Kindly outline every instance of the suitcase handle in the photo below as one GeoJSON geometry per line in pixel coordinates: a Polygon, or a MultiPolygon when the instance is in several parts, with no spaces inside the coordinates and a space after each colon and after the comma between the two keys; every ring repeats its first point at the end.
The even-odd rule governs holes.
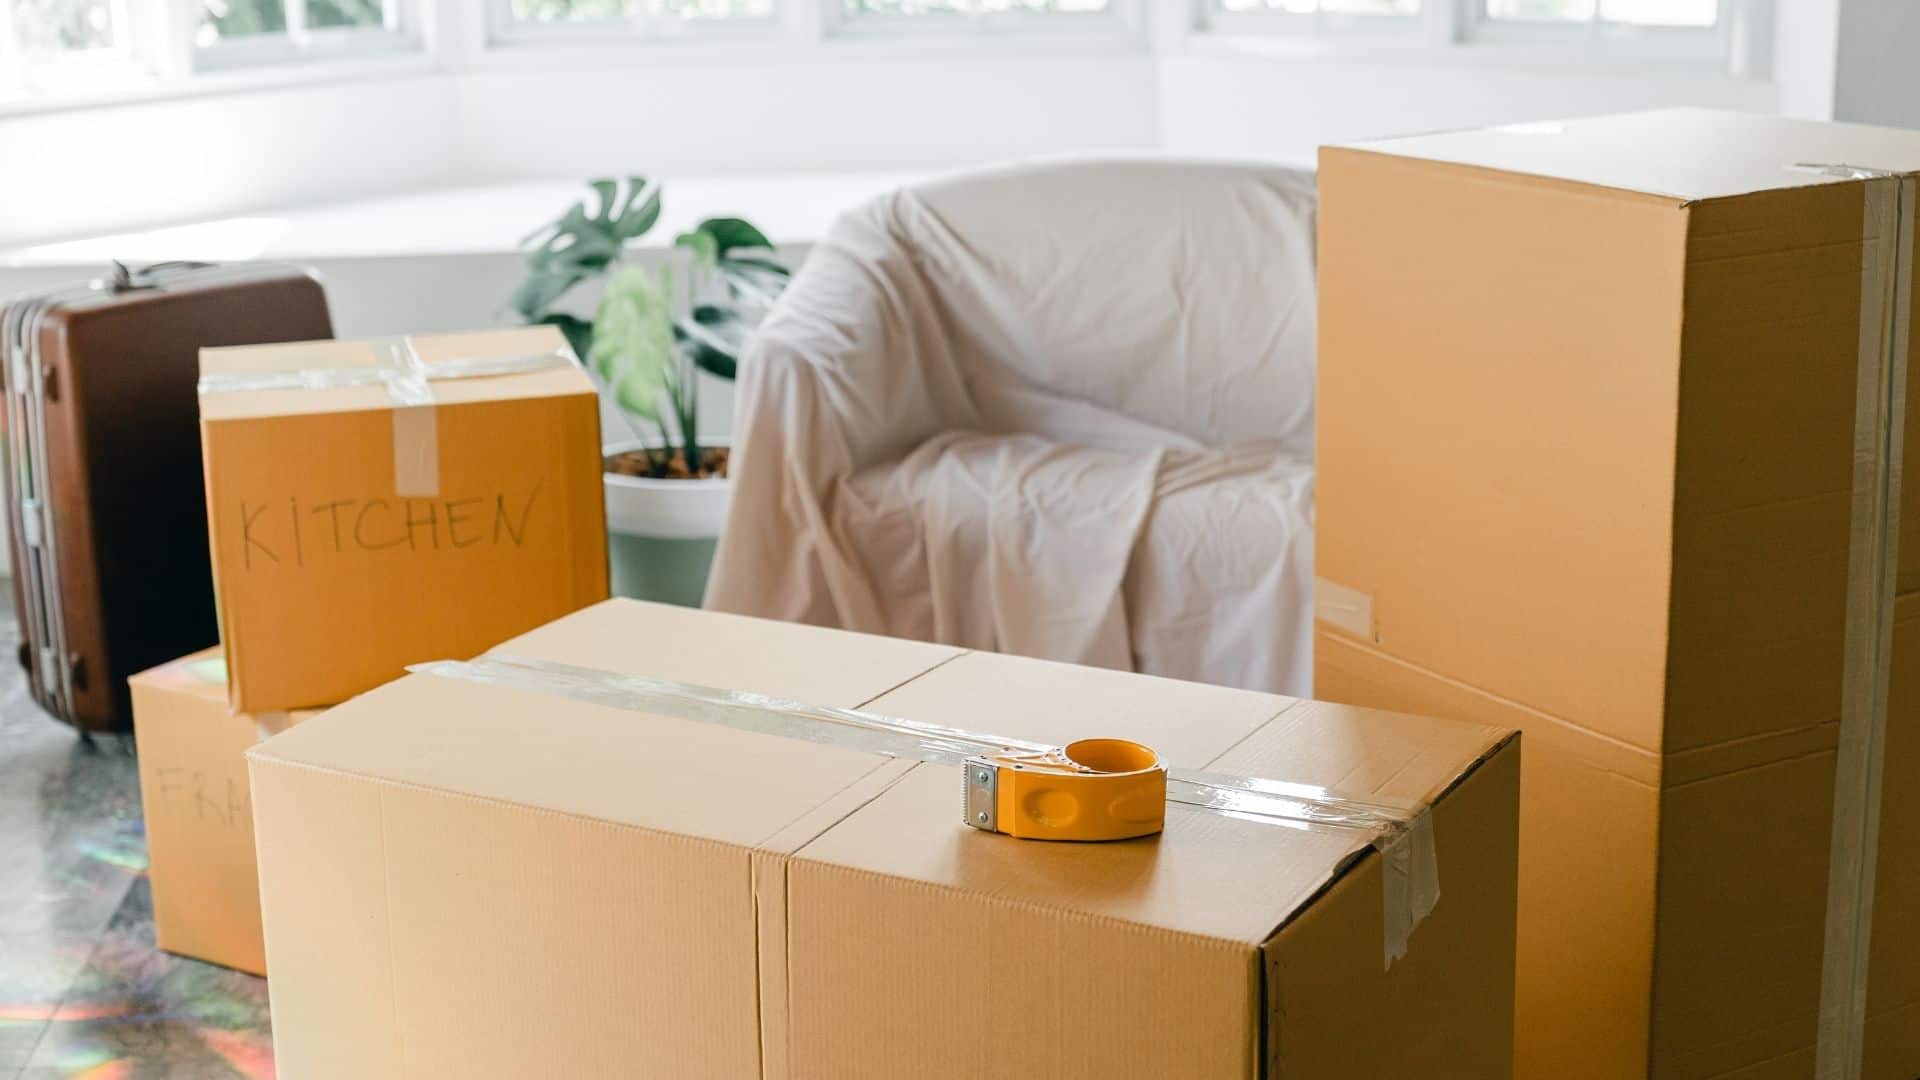
{"type": "Polygon", "coordinates": [[[185,260],[173,260],[154,263],[135,270],[117,260],[110,260],[112,269],[110,278],[105,282],[105,288],[111,294],[159,287],[158,277],[174,271],[186,271],[210,268],[215,264],[208,262],[185,260]]]}

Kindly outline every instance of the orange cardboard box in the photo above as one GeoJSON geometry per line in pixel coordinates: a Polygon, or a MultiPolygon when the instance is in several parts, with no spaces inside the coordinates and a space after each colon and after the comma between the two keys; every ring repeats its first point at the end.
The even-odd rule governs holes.
{"type": "Polygon", "coordinates": [[[608,595],[597,397],[551,326],[370,342],[334,341],[203,350],[200,400],[209,520],[219,613],[236,710],[255,712],[335,703],[398,676],[411,661],[470,654],[608,595]]]}
{"type": "Polygon", "coordinates": [[[251,803],[245,754],[255,743],[313,715],[305,712],[238,716],[228,709],[226,669],[220,651],[213,647],[130,677],[157,945],[168,951],[260,975],[265,973],[251,803]]]}
{"type": "Polygon", "coordinates": [[[1429,803],[1440,898],[1389,967],[1383,948],[1391,875],[1364,832],[1170,805],[1162,836],[1090,845],[1018,840],[963,825],[960,768],[462,678],[417,673],[355,699],[251,752],[278,1064],[286,1077],[1082,1077],[1499,1078],[1510,1072],[1518,741],[1504,728],[1412,717],[697,610],[610,600],[504,644],[496,652],[1061,742],[1089,733],[1146,741],[1174,764],[1332,786],[1347,794],[1429,803]]]}
{"type": "Polygon", "coordinates": [[[1522,1077],[1800,1078],[1859,1059],[1873,1080],[1920,1077],[1920,657],[1913,640],[1920,569],[1920,438],[1905,438],[1906,484],[1893,500],[1903,448],[1890,435],[1920,387],[1901,370],[1910,362],[1919,134],[1691,109],[1418,137],[1321,152],[1316,693],[1334,700],[1519,727],[1527,737],[1521,816],[1517,1075],[1522,1077]],[[1870,770],[1883,778],[1874,837],[1870,770]],[[1864,1009],[1847,1004],[1864,968],[1864,1009]],[[1891,696],[1874,701],[1872,682],[1891,678],[1891,696]],[[1871,920],[1846,896],[1872,896],[1871,920]]]}

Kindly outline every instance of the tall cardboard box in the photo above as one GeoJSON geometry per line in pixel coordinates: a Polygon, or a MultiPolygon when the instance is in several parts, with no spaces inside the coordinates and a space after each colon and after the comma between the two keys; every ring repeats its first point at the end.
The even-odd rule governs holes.
{"type": "MultiPolygon", "coordinates": [[[[1842,933],[1866,932],[1865,1077],[1920,1077],[1920,720],[1913,588],[1920,585],[1920,483],[1886,500],[1901,455],[1870,415],[1861,441],[1860,402],[1880,395],[1889,421],[1901,413],[1897,380],[1916,339],[1906,330],[1920,134],[1686,110],[1410,138],[1322,151],[1316,692],[1329,699],[1521,727],[1526,734],[1520,874],[1517,1073],[1523,1077],[1811,1077],[1818,1052],[1849,1059],[1840,1013],[1822,1036],[1823,982],[1845,994],[1851,981],[1826,975],[1830,872],[1859,889],[1851,855],[1878,853],[1871,921],[1842,917],[1842,933]],[[1871,756],[1842,737],[1885,726],[1878,842],[1834,844],[1836,814],[1868,813],[1865,783],[1835,777],[1871,756]],[[1893,682],[1888,706],[1857,705],[1853,665],[1893,682]],[[1870,614],[1893,607],[1897,617],[1890,663],[1857,651],[1877,644],[1870,614]],[[1904,530],[1896,559],[1861,557],[1855,534],[1888,545],[1904,530]]],[[[1905,474],[1920,477],[1909,437],[1905,474]]]]}
{"type": "Polygon", "coordinates": [[[468,654],[608,596],[597,393],[554,328],[540,327],[371,341],[334,341],[203,350],[200,398],[208,511],[218,610],[236,710],[256,712],[335,703],[400,675],[409,662],[468,654]]]}
{"type": "Polygon", "coordinates": [[[1054,741],[1095,733],[1147,742],[1172,763],[1325,785],[1356,796],[1429,802],[1440,898],[1390,967],[1383,949],[1391,879],[1364,832],[1170,805],[1164,835],[1094,845],[1018,840],[962,824],[961,769],[503,685],[419,673],[375,690],[255,749],[252,760],[278,1066],[282,1076],[945,1078],[1503,1077],[1510,1071],[1517,740],[1498,727],[1423,719],[742,617],[612,600],[507,643],[495,652],[1054,741]]]}
{"type": "Polygon", "coordinates": [[[245,752],[257,743],[312,715],[306,712],[236,715],[228,709],[226,669],[219,649],[213,647],[130,677],[156,940],[163,950],[256,974],[265,973],[251,803],[245,752]]]}

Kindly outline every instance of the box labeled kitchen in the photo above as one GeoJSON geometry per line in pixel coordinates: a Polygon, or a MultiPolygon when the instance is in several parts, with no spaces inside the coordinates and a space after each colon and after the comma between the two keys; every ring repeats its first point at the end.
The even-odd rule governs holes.
{"type": "Polygon", "coordinates": [[[1500,1077],[1510,1073],[1513,899],[1519,745],[1511,731],[617,599],[509,641],[472,663],[433,666],[346,703],[252,752],[277,1058],[284,1075],[860,1077],[1500,1077]],[[1153,747],[1169,765],[1289,781],[1309,804],[1407,808],[1394,842],[1368,829],[1168,803],[1163,834],[1100,844],[1022,840],[962,823],[962,768],[805,734],[793,711],[823,706],[1063,745],[1084,735],[1128,739],[1153,747]],[[623,698],[639,678],[744,692],[750,724],[623,698]]]}
{"type": "Polygon", "coordinates": [[[1920,781],[1914,589],[1920,585],[1920,484],[1911,321],[1920,133],[1701,110],[1677,110],[1417,137],[1322,150],[1318,448],[1316,693],[1334,700],[1521,727],[1528,738],[1521,814],[1517,1073],[1524,1077],[1736,1077],[1842,1075],[1901,1080],[1920,1074],[1920,858],[1912,839],[1920,781]]]}
{"type": "Polygon", "coordinates": [[[474,333],[204,350],[200,398],[208,515],[219,614],[236,709],[256,711],[335,703],[401,674],[407,663],[443,656],[463,656],[607,596],[597,399],[593,387],[552,327],[474,333]]]}
{"type": "Polygon", "coordinates": [[[283,731],[312,713],[234,714],[228,707],[225,662],[218,648],[198,652],[130,677],[149,864],[156,943],[164,950],[256,974],[265,974],[250,792],[244,753],[260,740],[283,731]]]}

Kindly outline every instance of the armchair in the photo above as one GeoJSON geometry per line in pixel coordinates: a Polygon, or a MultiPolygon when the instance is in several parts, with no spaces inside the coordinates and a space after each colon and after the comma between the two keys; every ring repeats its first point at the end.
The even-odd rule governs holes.
{"type": "Polygon", "coordinates": [[[705,601],[712,608],[1301,695],[1311,683],[1315,193],[1312,175],[1280,168],[1156,160],[1039,165],[972,174],[895,192],[844,215],[809,258],[743,356],[737,402],[732,504],[705,601]]]}

